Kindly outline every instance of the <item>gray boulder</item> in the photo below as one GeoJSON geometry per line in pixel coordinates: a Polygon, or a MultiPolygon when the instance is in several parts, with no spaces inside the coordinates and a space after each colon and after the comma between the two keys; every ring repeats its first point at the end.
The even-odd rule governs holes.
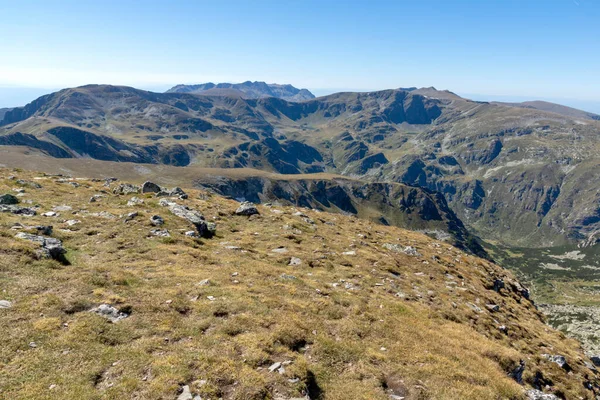
{"type": "Polygon", "coordinates": [[[208,237],[212,236],[204,217],[201,213],[186,206],[180,205],[174,202],[169,201],[166,199],[162,199],[159,203],[160,205],[168,208],[171,213],[179,217],[184,219],[193,224],[197,231],[200,236],[204,237],[208,237]]]}
{"type": "Polygon", "coordinates": [[[120,184],[116,187],[113,190],[113,194],[124,195],[132,194],[136,194],[140,192],[140,187],[138,186],[125,183],[126,184],[120,184]]]}
{"type": "Polygon", "coordinates": [[[90,310],[90,311],[99,315],[105,318],[114,323],[119,321],[129,316],[129,314],[122,312],[116,308],[110,305],[106,304],[101,304],[101,305],[90,310]]]}
{"type": "Polygon", "coordinates": [[[32,208],[22,207],[15,205],[4,205],[0,204],[0,212],[6,212],[18,215],[31,216],[33,216],[37,214],[36,210],[32,208]]]}
{"type": "Polygon", "coordinates": [[[158,215],[153,215],[150,219],[150,223],[154,226],[160,226],[164,224],[164,219],[158,215]]]}
{"type": "Polygon", "coordinates": [[[565,357],[561,355],[542,354],[542,358],[543,357],[549,361],[556,363],[558,366],[568,371],[571,369],[571,368],[567,362],[565,357]]]}
{"type": "Polygon", "coordinates": [[[142,193],[157,193],[161,192],[161,187],[153,182],[147,181],[142,185],[142,193]]]}
{"type": "Polygon", "coordinates": [[[9,193],[0,195],[0,204],[5,205],[14,205],[19,203],[19,202],[18,198],[11,194],[7,194],[9,193]]]}
{"type": "Polygon", "coordinates": [[[62,258],[66,251],[63,247],[61,241],[55,238],[48,237],[39,235],[34,235],[23,232],[19,232],[15,237],[21,239],[30,241],[39,244],[41,248],[41,253],[44,257],[51,258],[58,260],[62,260],[62,258]]]}
{"type": "Polygon", "coordinates": [[[531,389],[526,392],[527,399],[530,400],[559,400],[559,399],[556,395],[552,394],[543,393],[542,391],[535,389],[531,389]]]}
{"type": "Polygon", "coordinates": [[[243,201],[235,212],[236,215],[243,215],[248,216],[252,215],[259,214],[259,212],[255,205],[253,203],[245,201],[244,203],[243,201]]]}

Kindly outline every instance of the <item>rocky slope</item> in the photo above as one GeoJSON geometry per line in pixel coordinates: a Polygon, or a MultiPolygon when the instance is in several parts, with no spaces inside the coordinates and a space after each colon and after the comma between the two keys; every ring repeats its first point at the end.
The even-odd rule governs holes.
{"type": "Polygon", "coordinates": [[[0,169],[0,242],[2,282],[0,297],[0,323],[3,327],[3,344],[0,348],[0,396],[12,399],[78,398],[211,399],[451,399],[593,399],[600,389],[597,370],[576,343],[548,327],[528,296],[528,292],[507,270],[424,235],[347,216],[284,206],[251,206],[195,189],[164,190],[156,185],[42,175],[20,170],[0,169]],[[212,224],[210,235],[198,236],[199,221],[212,224]]]}
{"type": "Polygon", "coordinates": [[[0,133],[0,145],[21,145],[39,149],[55,157],[89,157],[107,160],[233,168],[247,167],[288,174],[327,172],[339,173],[371,182],[397,182],[424,187],[443,194],[451,207],[467,226],[482,237],[511,245],[544,247],[578,243],[594,244],[600,227],[599,200],[593,182],[597,181],[600,122],[580,114],[539,106],[508,105],[468,101],[451,92],[427,88],[411,88],[365,93],[339,93],[302,102],[290,102],[274,97],[251,99],[221,94],[198,96],[187,93],[151,93],[123,87],[89,86],[58,92],[6,113],[0,133]]]}
{"type": "MultiPolygon", "coordinates": [[[[302,101],[316,98],[311,92],[306,89],[298,89],[291,85],[287,84],[282,85],[278,84],[268,84],[264,82],[256,82],[248,81],[236,84],[228,83],[208,83],[192,85],[177,85],[167,91],[167,93],[190,93],[197,94],[218,93],[221,89],[238,91],[242,97],[253,99],[272,97],[280,98],[289,101],[302,101]]],[[[225,90],[221,93],[227,93],[225,90]]]]}

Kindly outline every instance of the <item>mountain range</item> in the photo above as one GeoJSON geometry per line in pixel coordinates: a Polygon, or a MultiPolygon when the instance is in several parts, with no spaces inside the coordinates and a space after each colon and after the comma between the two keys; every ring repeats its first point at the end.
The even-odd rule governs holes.
{"type": "Polygon", "coordinates": [[[280,98],[289,101],[302,101],[316,98],[311,92],[306,89],[298,89],[291,85],[269,84],[262,82],[254,81],[256,82],[247,81],[245,82],[236,84],[228,83],[208,83],[192,85],[177,85],[167,91],[167,93],[188,93],[208,95],[213,95],[224,94],[252,99],[271,97],[280,98]]]}
{"type": "Polygon", "coordinates": [[[227,94],[153,93],[126,87],[90,85],[61,91],[40,98],[27,105],[6,112],[0,124],[0,145],[26,146],[58,158],[87,157],[101,160],[229,168],[251,168],[287,174],[326,172],[344,175],[370,182],[398,182],[440,192],[460,219],[478,236],[516,246],[542,247],[594,242],[600,227],[599,193],[589,182],[598,179],[598,135],[600,124],[593,115],[577,114],[565,107],[502,104],[471,101],[453,93],[432,88],[412,88],[363,93],[339,93],[300,102],[291,102],[275,97],[252,99],[227,94]]]}

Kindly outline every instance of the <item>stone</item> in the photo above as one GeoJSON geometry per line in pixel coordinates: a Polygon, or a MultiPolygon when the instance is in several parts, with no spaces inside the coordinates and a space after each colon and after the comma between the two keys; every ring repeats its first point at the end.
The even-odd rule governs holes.
{"type": "Polygon", "coordinates": [[[116,187],[113,190],[113,194],[124,195],[132,194],[141,192],[140,191],[140,187],[138,186],[125,183],[126,184],[120,184],[116,187]]]}
{"type": "Polygon", "coordinates": [[[161,199],[159,203],[161,206],[168,207],[169,211],[173,214],[179,217],[184,219],[193,224],[197,231],[200,236],[205,237],[211,237],[212,235],[208,228],[207,223],[204,217],[201,213],[186,206],[180,205],[174,202],[170,201],[166,199],[161,199]]]}
{"type": "Polygon", "coordinates": [[[61,205],[53,208],[53,211],[58,212],[67,212],[72,210],[72,207],[67,205],[61,205]]]}
{"type": "Polygon", "coordinates": [[[404,247],[397,244],[386,243],[381,246],[388,250],[409,255],[410,256],[418,256],[422,255],[417,251],[417,249],[411,246],[404,246],[404,247]]]}
{"type": "Polygon", "coordinates": [[[171,236],[167,229],[163,230],[159,229],[154,229],[149,232],[152,234],[152,235],[162,237],[169,237],[171,236]]]}
{"type": "Polygon", "coordinates": [[[271,250],[273,253],[284,254],[288,252],[287,248],[283,247],[279,247],[271,250]]]}
{"type": "Polygon", "coordinates": [[[293,266],[297,266],[302,264],[302,260],[300,258],[296,257],[291,257],[289,262],[288,265],[293,266]]]}
{"type": "Polygon", "coordinates": [[[205,286],[210,285],[210,281],[209,279],[205,279],[201,281],[197,284],[200,286],[205,286]]]}
{"type": "Polygon", "coordinates": [[[254,204],[250,202],[244,201],[244,203],[243,201],[235,212],[236,215],[241,215],[248,216],[258,214],[260,213],[254,204]]]}
{"type": "Polygon", "coordinates": [[[40,226],[36,226],[35,229],[37,230],[39,234],[44,235],[51,235],[53,231],[53,227],[51,226],[46,226],[42,225],[40,226]]]}
{"type": "Polygon", "coordinates": [[[164,219],[158,215],[153,215],[150,219],[150,223],[154,226],[162,226],[164,223],[164,219]]]}
{"type": "Polygon", "coordinates": [[[93,195],[90,199],[89,202],[92,203],[96,202],[100,199],[106,196],[102,195],[96,194],[97,195],[93,195]]]}
{"type": "Polygon", "coordinates": [[[560,398],[553,394],[548,394],[536,389],[531,389],[526,392],[527,399],[530,400],[560,400],[558,399],[560,398]]]}
{"type": "Polygon", "coordinates": [[[493,285],[493,287],[494,291],[498,292],[505,287],[505,284],[503,280],[501,279],[495,279],[493,285]]]}
{"type": "Polygon", "coordinates": [[[24,207],[20,207],[15,205],[0,205],[0,212],[7,212],[18,215],[29,216],[35,216],[37,213],[35,209],[31,208],[24,207]]]}
{"type": "Polygon", "coordinates": [[[0,309],[12,308],[12,303],[10,301],[4,300],[0,300],[0,309]]]}
{"type": "Polygon", "coordinates": [[[50,212],[43,213],[42,216],[49,217],[55,217],[59,215],[57,213],[53,211],[48,211],[50,212]]]}
{"type": "Polygon", "coordinates": [[[181,389],[181,393],[180,394],[177,398],[177,400],[193,400],[193,398],[192,394],[188,385],[184,385],[181,389]]]}
{"type": "Polygon", "coordinates": [[[196,237],[197,235],[196,231],[186,231],[185,234],[185,236],[192,237],[196,237]]]}
{"type": "Polygon", "coordinates": [[[142,190],[141,188],[142,193],[158,193],[162,190],[160,186],[152,182],[148,181],[146,181],[142,186],[142,190]]]}
{"type": "Polygon", "coordinates": [[[144,200],[140,199],[137,197],[132,197],[127,203],[128,206],[132,206],[139,205],[144,203],[144,200]]]}
{"type": "Polygon", "coordinates": [[[107,319],[113,323],[117,322],[130,316],[128,313],[122,312],[116,308],[108,304],[101,304],[101,305],[90,310],[90,311],[99,315],[107,319]]]}
{"type": "Polygon", "coordinates": [[[44,236],[34,235],[23,232],[19,232],[15,237],[20,239],[27,240],[32,242],[37,243],[41,246],[41,252],[43,256],[54,259],[61,260],[66,251],[63,247],[61,241],[57,239],[44,236]]]}
{"type": "Polygon", "coordinates": [[[542,354],[542,358],[543,357],[549,361],[556,363],[558,366],[568,371],[572,369],[571,368],[567,362],[565,357],[561,355],[542,354]]]}
{"type": "Polygon", "coordinates": [[[134,219],[138,216],[138,213],[136,212],[131,212],[133,213],[128,213],[126,217],[125,218],[124,222],[128,222],[134,219]]]}
{"type": "Polygon", "coordinates": [[[17,184],[35,189],[41,189],[42,187],[41,185],[35,182],[22,180],[23,179],[20,179],[16,181],[17,184]]]}
{"type": "Polygon", "coordinates": [[[282,362],[277,362],[273,364],[268,368],[269,372],[273,372],[280,368],[282,364],[280,363],[282,362]]]}
{"type": "Polygon", "coordinates": [[[76,225],[77,224],[81,223],[81,221],[79,220],[67,220],[66,223],[67,225],[72,226],[76,225]]]}
{"type": "Polygon", "coordinates": [[[173,197],[178,197],[185,196],[187,199],[187,194],[180,188],[178,187],[176,187],[169,191],[169,195],[173,197]]]}
{"type": "Polygon", "coordinates": [[[7,194],[9,193],[0,195],[0,204],[5,205],[11,205],[18,204],[19,202],[18,198],[11,194],[7,194]]]}
{"type": "Polygon", "coordinates": [[[591,355],[590,359],[595,366],[600,366],[600,356],[596,355],[592,356],[591,355]]]}
{"type": "Polygon", "coordinates": [[[500,310],[500,306],[495,304],[486,304],[486,307],[489,311],[494,312],[498,312],[500,310]]]}

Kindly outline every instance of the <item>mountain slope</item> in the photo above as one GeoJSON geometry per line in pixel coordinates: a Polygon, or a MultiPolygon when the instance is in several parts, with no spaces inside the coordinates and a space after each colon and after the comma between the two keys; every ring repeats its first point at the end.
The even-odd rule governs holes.
{"type": "Polygon", "coordinates": [[[316,98],[311,92],[306,89],[298,89],[288,84],[284,85],[276,84],[268,84],[264,82],[256,82],[247,81],[245,82],[236,84],[226,83],[208,83],[192,85],[177,85],[167,91],[167,93],[185,93],[202,94],[209,91],[214,94],[218,90],[234,90],[240,93],[244,98],[255,99],[267,97],[274,97],[283,99],[289,101],[302,101],[316,98]]]}
{"type": "Polygon", "coordinates": [[[123,87],[88,86],[62,91],[39,99],[29,105],[6,113],[0,133],[0,145],[17,145],[33,147],[55,156],[88,157],[107,160],[233,168],[251,168],[287,174],[328,172],[346,175],[370,182],[399,182],[441,192],[460,219],[480,236],[510,245],[543,247],[582,243],[593,244],[600,225],[597,195],[594,184],[600,151],[597,139],[600,128],[600,121],[570,117],[529,107],[518,107],[466,100],[451,92],[427,88],[411,88],[364,93],[339,93],[302,102],[289,102],[275,97],[248,99],[226,94],[198,96],[187,93],[151,93],[123,87]]]}
{"type": "Polygon", "coordinates": [[[524,289],[510,273],[493,264],[416,233],[340,215],[278,206],[258,206],[260,214],[249,217],[232,214],[240,204],[203,191],[185,189],[188,199],[157,198],[150,194],[113,195],[123,182],[43,176],[24,171],[0,169],[0,194],[22,188],[16,207],[34,207],[37,216],[0,213],[0,268],[3,272],[0,317],[4,333],[0,356],[0,385],[3,397],[14,399],[73,398],[178,398],[182,392],[207,398],[240,399],[388,399],[394,396],[409,399],[532,399],[534,387],[563,398],[593,399],[600,386],[595,371],[576,343],[547,327],[524,289]],[[204,214],[207,221],[216,222],[216,236],[204,240],[183,234],[194,227],[161,204],[177,203],[204,214]],[[28,232],[60,240],[66,251],[61,262],[40,254],[40,244],[26,240],[28,232]],[[149,222],[152,215],[160,215],[165,223],[158,228],[149,222]],[[169,231],[170,237],[154,236],[154,230],[169,231]]]}
{"type": "Polygon", "coordinates": [[[11,110],[11,108],[0,108],[0,122],[4,117],[5,113],[11,110]]]}
{"type": "Polygon", "coordinates": [[[518,107],[529,108],[556,113],[567,117],[584,119],[585,120],[600,120],[600,115],[584,111],[554,103],[543,101],[525,101],[527,102],[515,103],[497,103],[518,107]]]}

